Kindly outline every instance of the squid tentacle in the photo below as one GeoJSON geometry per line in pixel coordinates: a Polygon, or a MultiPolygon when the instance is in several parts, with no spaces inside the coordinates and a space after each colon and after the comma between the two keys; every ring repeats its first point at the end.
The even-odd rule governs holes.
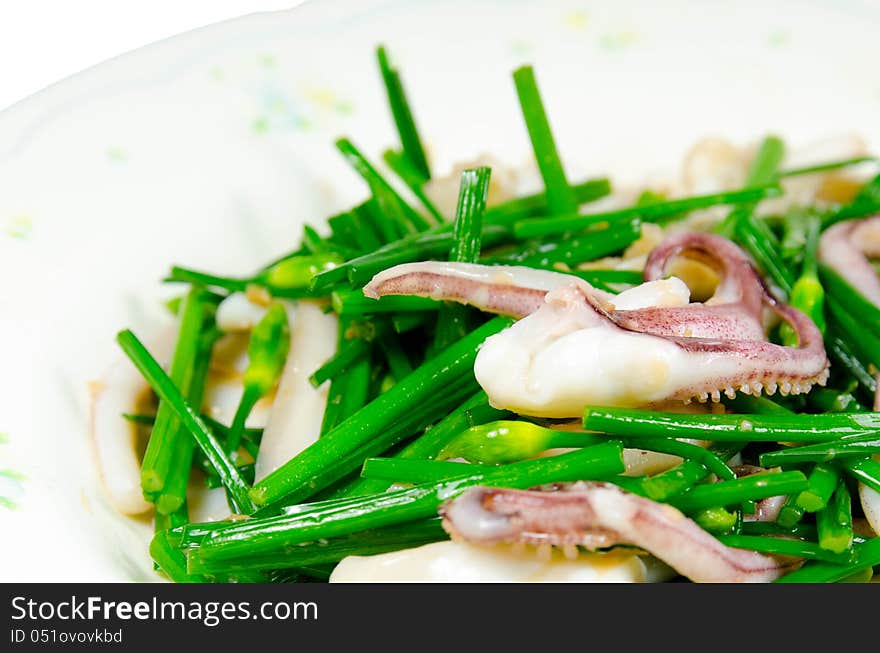
{"type": "Polygon", "coordinates": [[[649,255],[644,268],[643,277],[647,282],[665,276],[667,267],[674,257],[683,256],[699,260],[720,272],[721,280],[712,297],[706,304],[741,304],[749,314],[758,319],[764,302],[767,296],[762,280],[743,251],[730,241],[724,238],[710,234],[695,232],[685,232],[663,240],[649,255]]]}
{"type": "Polygon", "coordinates": [[[772,556],[724,545],[675,508],[627,492],[609,483],[595,482],[579,482],[558,491],[517,490],[474,486],[441,507],[444,529],[455,539],[477,544],[518,543],[595,549],[621,545],[632,545],[651,553],[681,574],[697,582],[769,582],[801,565],[801,559],[772,556]]]}
{"type": "MultiPolygon", "coordinates": [[[[487,312],[522,318],[535,312],[543,305],[547,292],[566,284],[576,284],[589,296],[607,304],[614,304],[614,296],[597,289],[574,275],[512,266],[490,266],[462,263],[447,263],[427,261],[396,266],[380,273],[363,289],[364,295],[376,299],[388,295],[412,295],[471,305],[487,312]]],[[[652,307],[607,311],[619,325],[630,330],[664,336],[729,338],[737,334],[742,338],[758,340],[764,338],[761,325],[724,305],[712,306],[694,305],[678,307],[652,307]]]]}
{"type": "Polygon", "coordinates": [[[834,225],[827,229],[820,238],[819,253],[819,260],[832,269],[875,305],[880,306],[880,279],[867,257],[880,256],[880,214],[868,218],[844,221],[834,225]]]}
{"type": "Polygon", "coordinates": [[[720,305],[692,305],[681,307],[649,307],[633,310],[622,310],[609,313],[609,318],[622,328],[631,331],[666,337],[695,338],[710,338],[726,340],[737,339],[755,341],[765,340],[763,326],[750,316],[744,314],[736,306],[720,305]]]}
{"type": "Polygon", "coordinates": [[[487,341],[475,364],[476,377],[496,405],[527,414],[549,417],[577,416],[578,402],[646,405],[666,400],[720,400],[721,394],[802,393],[827,380],[829,365],[820,331],[804,313],[778,300],[769,292],[745,253],[727,239],[704,233],[682,233],[666,239],[649,255],[644,274],[646,283],[618,295],[602,292],[574,275],[522,267],[430,262],[406,264],[381,272],[364,290],[366,295],[413,294],[460,302],[525,319],[487,341]],[[721,278],[713,296],[705,303],[688,303],[688,291],[678,279],[661,280],[674,256],[697,257],[717,269],[721,278]],[[799,340],[796,348],[768,342],[763,317],[766,309],[791,325],[799,340]]]}
{"type": "Polygon", "coordinates": [[[484,311],[519,318],[527,316],[540,308],[548,291],[571,278],[567,275],[550,273],[545,277],[541,275],[531,275],[525,280],[516,273],[518,269],[505,266],[490,267],[473,264],[449,264],[429,261],[399,265],[376,275],[363,290],[366,296],[376,299],[388,295],[412,295],[472,305],[484,311]]]}
{"type": "Polygon", "coordinates": [[[823,339],[817,327],[804,313],[790,306],[777,303],[769,297],[773,309],[779,312],[795,331],[799,339],[799,347],[787,347],[768,342],[743,339],[725,339],[698,337],[662,336],[630,328],[625,324],[620,324],[613,314],[606,311],[603,304],[588,295],[584,295],[585,304],[609,323],[625,331],[637,332],[644,336],[655,336],[693,355],[694,368],[693,381],[671,393],[668,398],[689,402],[694,398],[703,403],[708,400],[719,401],[721,393],[731,398],[738,392],[759,395],[765,390],[770,396],[778,390],[782,395],[806,393],[816,384],[825,384],[829,374],[823,339]],[[717,374],[701,373],[698,367],[703,363],[718,370],[717,374]],[[733,366],[721,366],[720,360],[732,362],[733,366]]]}

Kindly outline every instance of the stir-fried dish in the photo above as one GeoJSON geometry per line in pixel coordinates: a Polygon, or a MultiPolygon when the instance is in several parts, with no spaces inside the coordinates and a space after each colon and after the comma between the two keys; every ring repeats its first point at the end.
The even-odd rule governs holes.
{"type": "Polygon", "coordinates": [[[95,388],[91,423],[101,475],[111,502],[126,515],[151,515],[156,529],[149,550],[158,571],[176,582],[395,581],[582,581],[809,582],[870,581],[880,558],[880,277],[880,175],[858,137],[841,137],[798,152],[773,135],[748,148],[708,139],[692,148],[681,175],[661,184],[619,186],[604,178],[571,181],[564,171],[531,66],[512,74],[542,187],[526,192],[530,168],[483,160],[444,176],[432,170],[397,71],[379,47],[378,64],[401,143],[383,153],[381,169],[344,137],[335,146],[370,189],[365,202],[304,228],[297,248],[244,278],[174,266],[165,280],[182,291],[168,306],[175,317],[166,333],[117,336],[124,355],[95,388]]]}

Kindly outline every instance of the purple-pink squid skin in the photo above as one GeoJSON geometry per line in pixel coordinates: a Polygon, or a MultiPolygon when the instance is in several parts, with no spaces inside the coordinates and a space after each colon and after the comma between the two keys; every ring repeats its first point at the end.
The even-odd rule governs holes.
{"type": "Polygon", "coordinates": [[[880,307],[880,279],[869,259],[880,257],[880,215],[875,215],[867,218],[850,220],[837,223],[825,230],[821,236],[818,255],[821,262],[833,270],[874,305],[880,307]]]}
{"type": "Polygon", "coordinates": [[[510,543],[557,546],[576,554],[576,546],[593,550],[622,545],[634,546],[649,552],[684,576],[696,582],[733,583],[770,582],[802,565],[801,559],[767,555],[753,551],[726,546],[672,506],[641,497],[604,482],[578,482],[539,490],[521,490],[475,486],[447,502],[440,509],[443,527],[453,539],[483,545],[510,543]]]}

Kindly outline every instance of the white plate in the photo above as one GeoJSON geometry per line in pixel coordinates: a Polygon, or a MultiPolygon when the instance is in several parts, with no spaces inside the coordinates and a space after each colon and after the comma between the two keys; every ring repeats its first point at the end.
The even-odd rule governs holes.
{"type": "Polygon", "coordinates": [[[116,353],[113,333],[126,326],[146,335],[163,320],[161,277],[171,263],[240,274],[294,246],[303,221],[314,223],[360,198],[366,191],[334,150],[333,139],[345,133],[373,158],[395,140],[372,53],[377,42],[385,42],[400,65],[421,129],[439,166],[486,151],[518,163],[530,152],[509,73],[522,62],[533,62],[571,176],[611,172],[616,179],[676,168],[684,149],[699,137],[718,134],[743,143],[774,131],[795,144],[839,132],[860,131],[877,152],[880,87],[876,74],[880,9],[875,2],[630,2],[604,3],[469,0],[321,1],[288,12],[249,16],[188,33],[127,54],[57,84],[0,114],[0,339],[4,372],[0,376],[0,428],[11,442],[0,446],[0,469],[14,468],[26,476],[20,489],[3,480],[0,492],[17,500],[19,510],[0,510],[0,580],[117,580],[154,578],[144,543],[147,526],[112,514],[96,483],[86,429],[87,384],[116,353]]]}

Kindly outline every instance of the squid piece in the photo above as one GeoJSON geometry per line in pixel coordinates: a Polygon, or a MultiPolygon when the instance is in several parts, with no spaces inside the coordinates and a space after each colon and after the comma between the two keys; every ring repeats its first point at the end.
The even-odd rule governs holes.
{"type": "Polygon", "coordinates": [[[216,323],[218,328],[225,333],[248,331],[254,327],[263,317],[268,309],[267,305],[253,301],[244,293],[237,292],[230,295],[220,302],[216,312],[216,323]]]}
{"type": "Polygon", "coordinates": [[[474,486],[441,507],[444,529],[456,540],[479,544],[519,543],[557,546],[569,549],[580,546],[592,550],[620,545],[631,545],[649,552],[684,576],[696,582],[769,582],[801,565],[800,559],[774,557],[747,550],[727,547],[673,507],[631,494],[611,484],[596,482],[579,482],[558,491],[528,491],[474,486]]]}
{"type": "Polygon", "coordinates": [[[880,536],[880,492],[877,491],[863,483],[859,483],[859,496],[861,505],[866,519],[871,528],[877,536],[880,536]]]}
{"type": "Polygon", "coordinates": [[[870,262],[868,257],[880,257],[880,214],[868,218],[841,222],[830,227],[821,236],[819,250],[819,260],[834,270],[854,288],[875,305],[880,306],[880,279],[870,262]]]}
{"type": "MultiPolygon", "coordinates": [[[[781,184],[784,190],[784,195],[761,203],[758,209],[759,214],[765,215],[786,213],[791,207],[827,203],[841,204],[850,202],[864,183],[866,169],[861,166],[851,166],[844,169],[783,178],[781,184]]],[[[844,160],[868,155],[869,151],[863,136],[853,133],[841,133],[817,140],[792,149],[786,157],[784,167],[790,169],[809,166],[825,161],[844,160]]]]}
{"type": "MultiPolygon", "coordinates": [[[[365,296],[375,299],[387,295],[414,295],[436,299],[454,301],[474,306],[484,311],[517,317],[524,317],[538,310],[543,304],[547,292],[571,281],[574,277],[562,273],[516,266],[489,266],[467,263],[422,262],[402,264],[379,273],[363,289],[365,296]]],[[[610,294],[597,290],[604,297],[611,298],[610,294]]]]}
{"type": "Polygon", "coordinates": [[[644,406],[671,400],[719,401],[722,393],[732,398],[736,392],[794,394],[808,392],[814,383],[825,384],[829,365],[820,331],[805,314],[772,298],[745,254],[730,241],[714,235],[684,232],[668,238],[652,251],[644,270],[645,283],[615,296],[598,290],[575,276],[526,268],[431,262],[407,264],[380,273],[363,289],[367,296],[410,294],[471,304],[485,310],[524,318],[506,330],[486,340],[475,361],[475,376],[495,406],[531,416],[559,418],[580,417],[586,405],[644,406]],[[678,278],[661,279],[670,261],[682,255],[712,266],[721,278],[713,296],[704,303],[689,302],[688,288],[678,278]],[[768,342],[765,330],[765,311],[789,323],[798,335],[799,347],[785,347],[768,342]]]}
{"type": "MultiPolygon", "coordinates": [[[[101,379],[91,384],[90,430],[100,476],[110,502],[120,513],[128,515],[142,514],[152,509],[152,505],[143,498],[140,475],[141,462],[137,453],[138,426],[122,417],[123,413],[138,413],[140,403],[151,389],[135,366],[126,358],[120,354],[101,379]]],[[[172,326],[165,329],[148,347],[160,363],[165,364],[173,354],[176,337],[176,327],[172,326]]]]}
{"type": "MultiPolygon", "coordinates": [[[[779,514],[787,499],[787,495],[777,495],[758,500],[755,504],[755,510],[753,514],[743,514],[744,521],[757,522],[775,522],[779,514]]],[[[734,472],[737,478],[741,478],[752,475],[769,472],[763,467],[752,465],[736,465],[731,468],[734,472]]]]}
{"type": "Polygon", "coordinates": [[[520,545],[501,545],[489,548],[458,541],[444,541],[409,549],[371,556],[348,556],[337,565],[330,578],[331,583],[360,582],[541,582],[640,583],[663,582],[676,575],[669,567],[650,556],[622,550],[605,553],[579,552],[570,559],[557,550],[547,550],[547,556],[538,556],[520,545]]]}
{"type": "MultiPolygon", "coordinates": [[[[248,349],[249,334],[245,331],[233,330],[218,338],[213,347],[211,362],[202,399],[202,411],[223,424],[231,424],[243,393],[243,376],[248,364],[248,349]]],[[[271,395],[257,402],[247,419],[246,426],[256,428],[264,428],[266,423],[273,399],[271,395]]]]}
{"type": "Polygon", "coordinates": [[[682,192],[692,194],[720,192],[726,189],[743,186],[746,178],[750,157],[749,151],[720,138],[705,138],[696,142],[686,153],[682,164],[681,175],[682,192]]]}
{"type": "Polygon", "coordinates": [[[264,430],[256,463],[255,477],[258,481],[285,463],[317,440],[327,400],[328,384],[315,389],[309,381],[309,376],[335,353],[338,327],[336,315],[332,313],[325,313],[318,304],[308,301],[299,301],[296,306],[287,302],[288,318],[292,326],[290,349],[273,404],[264,430]]]}
{"type": "Polygon", "coordinates": [[[524,192],[530,192],[533,185],[540,184],[540,178],[534,168],[523,169],[523,166],[513,166],[483,152],[472,160],[456,164],[446,173],[439,176],[434,175],[424,186],[424,191],[440,212],[447,216],[454,216],[457,206],[459,188],[462,172],[467,169],[487,165],[492,171],[488,192],[487,203],[490,207],[516,197],[524,192]]]}
{"type": "MultiPolygon", "coordinates": [[[[681,463],[684,459],[675,455],[634,448],[623,448],[623,461],[625,469],[622,475],[627,477],[650,476],[666,471],[681,463]]],[[[669,412],[691,414],[704,414],[709,412],[709,405],[695,404],[670,403],[657,408],[669,412]]],[[[577,432],[585,432],[579,419],[578,421],[563,423],[553,423],[553,429],[577,432]]],[[[682,439],[682,441],[706,448],[711,442],[706,440],[682,439]]],[[[555,448],[544,452],[542,456],[550,456],[565,452],[566,449],[555,448]]]]}
{"type": "MultiPolygon", "coordinates": [[[[468,304],[485,311],[520,318],[533,314],[546,303],[547,292],[573,284],[596,301],[601,303],[634,330],[644,330],[661,335],[684,335],[700,328],[688,310],[675,312],[675,318],[665,314],[657,314],[647,309],[677,307],[686,310],[690,294],[687,287],[679,278],[655,279],[616,295],[597,289],[573,275],[519,266],[490,266],[466,263],[429,262],[401,264],[377,274],[363,290],[365,295],[374,299],[387,295],[413,295],[468,304]]],[[[718,315],[705,333],[710,337],[718,337],[738,329],[755,330],[752,324],[742,321],[719,329],[718,322],[723,316],[718,315]]]]}

